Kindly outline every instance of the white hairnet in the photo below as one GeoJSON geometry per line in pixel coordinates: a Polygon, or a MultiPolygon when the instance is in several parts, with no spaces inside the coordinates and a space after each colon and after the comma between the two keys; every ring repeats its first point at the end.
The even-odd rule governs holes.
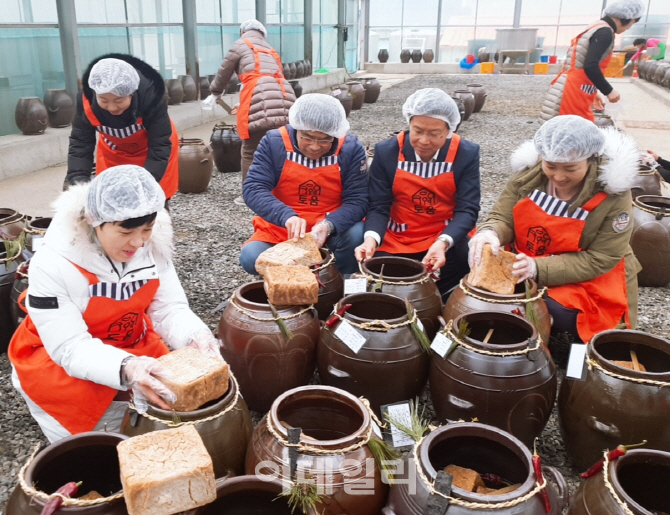
{"type": "Polygon", "coordinates": [[[436,88],[426,88],[418,90],[408,97],[403,106],[402,112],[408,122],[408,124],[413,116],[425,116],[438,119],[447,123],[450,129],[455,129],[461,121],[460,113],[456,104],[452,98],[446,93],[440,89],[436,88]]]}
{"type": "Polygon", "coordinates": [[[546,122],[536,133],[534,137],[535,148],[543,159],[550,162],[577,162],[585,160],[594,155],[602,154],[605,144],[605,134],[592,122],[576,115],[564,115],[555,117],[546,122]]]}
{"type": "Polygon", "coordinates": [[[91,182],[86,201],[86,221],[95,228],[103,223],[119,222],[148,215],[159,211],[164,208],[165,200],[164,192],[153,176],[144,168],[134,165],[120,165],[107,169],[94,178],[91,182]]]}
{"type": "Polygon", "coordinates": [[[602,14],[603,17],[606,16],[614,17],[620,19],[636,19],[642,17],[645,11],[645,4],[640,0],[618,0],[606,6],[602,14]]]}
{"type": "Polygon", "coordinates": [[[246,32],[250,30],[257,30],[263,33],[266,38],[267,36],[267,31],[264,25],[259,21],[255,19],[249,19],[245,21],[240,25],[240,32],[242,33],[246,32]]]}
{"type": "Polygon", "coordinates": [[[330,95],[314,93],[315,94],[306,94],[297,99],[289,110],[289,123],[295,130],[317,131],[322,132],[336,138],[341,138],[345,136],[350,127],[345,111],[341,103],[336,99],[330,95]]]}
{"type": "Polygon", "coordinates": [[[138,73],[132,65],[120,59],[106,58],[99,61],[93,66],[90,72],[88,80],[88,85],[94,90],[96,94],[104,94],[111,93],[119,97],[124,97],[132,94],[138,89],[140,80],[138,73]]]}

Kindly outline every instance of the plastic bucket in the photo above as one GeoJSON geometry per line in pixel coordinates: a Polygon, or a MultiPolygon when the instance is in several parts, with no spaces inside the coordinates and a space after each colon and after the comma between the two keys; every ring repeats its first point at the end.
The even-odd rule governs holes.
{"type": "Polygon", "coordinates": [[[540,62],[544,63],[548,63],[549,61],[549,56],[547,55],[542,55],[540,58],[540,62]]]}
{"type": "Polygon", "coordinates": [[[552,64],[556,64],[557,62],[557,57],[556,55],[553,55],[549,56],[549,63],[552,64]]]}

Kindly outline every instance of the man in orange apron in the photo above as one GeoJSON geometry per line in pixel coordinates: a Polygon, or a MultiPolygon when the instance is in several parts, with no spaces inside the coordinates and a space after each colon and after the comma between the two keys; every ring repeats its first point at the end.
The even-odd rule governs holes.
{"type": "Polygon", "coordinates": [[[177,129],[168,115],[164,82],[159,73],[146,63],[132,56],[121,54],[110,54],[93,61],[81,80],[83,87],[77,99],[77,111],[70,140],[66,184],[89,181],[93,167],[93,156],[98,133],[95,168],[96,175],[113,166],[130,164],[145,167],[160,184],[168,200],[178,190],[178,158],[179,146],[177,129]]]}
{"type": "Polygon", "coordinates": [[[577,341],[588,342],[596,333],[613,328],[622,323],[629,327],[635,325],[637,298],[637,272],[641,269],[628,244],[632,228],[630,218],[631,198],[629,189],[637,171],[637,146],[631,138],[615,130],[602,131],[590,122],[574,115],[565,115],[550,120],[535,134],[534,145],[525,144],[513,154],[512,163],[515,171],[495,205],[471,241],[470,259],[474,265],[479,262],[484,244],[489,244],[496,255],[502,243],[513,243],[517,253],[513,273],[520,282],[532,278],[548,287],[547,307],[553,318],[553,329],[571,333],[577,341]]]}
{"type": "Polygon", "coordinates": [[[290,124],[267,134],[260,144],[243,188],[244,200],[257,215],[253,220],[254,232],[241,251],[240,261],[246,272],[256,274],[255,262],[259,254],[275,244],[291,239],[297,240],[310,231],[320,246],[326,245],[335,254],[337,268],[343,273],[351,273],[358,269],[352,251],[362,240],[362,221],[367,207],[367,163],[364,149],[356,137],[346,134],[349,127],[343,107],[338,101],[329,95],[309,94],[298,99],[289,112],[290,124]]]}
{"type": "Polygon", "coordinates": [[[443,268],[438,286],[444,295],[469,271],[467,260],[467,234],[475,225],[479,211],[480,193],[479,168],[479,146],[463,139],[452,131],[461,120],[454,100],[441,90],[429,88],[419,90],[409,97],[402,108],[411,129],[377,145],[370,173],[369,189],[370,207],[366,216],[364,242],[355,250],[358,262],[376,255],[397,255],[419,260],[435,269],[443,268]]]}
{"type": "Polygon", "coordinates": [[[605,78],[604,73],[610,62],[614,45],[614,35],[623,33],[635,24],[644,12],[644,4],[639,0],[624,0],[610,3],[603,12],[603,18],[583,31],[572,40],[563,69],[552,82],[542,108],[542,119],[547,120],[555,116],[572,114],[594,121],[593,107],[601,109],[605,106],[598,94],[598,90],[611,102],[618,102],[620,95],[605,78]]]}

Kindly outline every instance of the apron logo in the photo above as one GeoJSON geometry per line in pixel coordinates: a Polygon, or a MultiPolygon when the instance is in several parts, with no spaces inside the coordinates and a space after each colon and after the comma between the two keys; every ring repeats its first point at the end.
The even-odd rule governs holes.
{"type": "Polygon", "coordinates": [[[109,326],[107,340],[119,342],[124,342],[131,338],[134,332],[135,326],[139,318],[138,313],[128,313],[109,326]]]}
{"type": "Polygon", "coordinates": [[[547,230],[544,227],[538,226],[536,227],[531,227],[528,232],[526,244],[526,249],[533,255],[540,256],[547,253],[547,249],[551,243],[551,238],[547,230]]]}
{"type": "Polygon", "coordinates": [[[309,180],[299,186],[299,203],[306,205],[319,206],[319,198],[321,194],[322,188],[317,183],[312,180],[309,180]]]}
{"type": "Polygon", "coordinates": [[[613,228],[615,232],[619,233],[624,231],[628,227],[630,219],[628,212],[623,212],[616,217],[613,222],[613,228]]]}
{"type": "Polygon", "coordinates": [[[423,214],[434,215],[436,211],[435,206],[437,202],[436,199],[436,194],[428,189],[422,188],[415,193],[412,197],[414,208],[416,213],[423,214]]]}

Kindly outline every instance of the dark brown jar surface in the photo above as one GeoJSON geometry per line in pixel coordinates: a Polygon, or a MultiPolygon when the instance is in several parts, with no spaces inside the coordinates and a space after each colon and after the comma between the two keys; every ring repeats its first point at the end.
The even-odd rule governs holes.
{"type": "Polygon", "coordinates": [[[344,296],[344,280],[341,274],[335,265],[334,255],[329,250],[322,248],[320,251],[323,259],[320,263],[316,265],[319,280],[323,286],[319,286],[318,298],[318,302],[315,306],[317,310],[319,319],[325,321],[333,310],[334,305],[344,296]]]}
{"type": "MultiPolygon", "coordinates": [[[[468,345],[459,345],[444,358],[431,351],[430,385],[434,408],[440,422],[476,419],[509,432],[529,446],[540,435],[548,420],[555,402],[557,386],[556,367],[546,347],[537,341],[537,331],[526,319],[515,315],[497,312],[474,312],[458,316],[453,322],[455,335],[461,323],[467,322],[471,332],[463,341],[468,345]],[[514,355],[490,355],[485,353],[519,353],[514,355]],[[492,330],[488,343],[483,343],[490,330],[492,330]],[[530,348],[538,349],[526,352],[530,348]]],[[[449,333],[446,338],[454,338],[449,333]]]]}
{"type": "Polygon", "coordinates": [[[454,91],[454,96],[461,98],[464,104],[465,108],[465,113],[462,121],[467,121],[471,115],[474,111],[475,103],[475,98],[473,94],[467,89],[463,89],[454,91]]]}
{"type": "Polygon", "coordinates": [[[41,218],[36,218],[27,221],[24,231],[25,235],[25,243],[26,249],[33,254],[40,246],[52,219],[51,217],[45,217],[41,218]]]}
{"type": "Polygon", "coordinates": [[[485,87],[481,84],[476,84],[467,84],[467,89],[474,95],[475,99],[475,103],[473,113],[480,112],[485,102],[487,95],[487,91],[485,87]]]}
{"type": "Polygon", "coordinates": [[[15,274],[18,268],[24,261],[24,257],[21,253],[13,259],[8,261],[4,243],[0,238],[0,353],[6,351],[14,331],[15,327],[11,317],[10,300],[15,279],[15,274]]]}
{"type": "Polygon", "coordinates": [[[661,183],[662,179],[659,172],[647,165],[640,164],[639,167],[639,171],[633,180],[631,187],[631,193],[634,201],[638,196],[645,195],[661,196],[661,183]]]}
{"type": "Polygon", "coordinates": [[[641,331],[623,330],[611,330],[599,333],[592,340],[587,349],[587,357],[595,364],[586,372],[586,379],[582,381],[566,378],[561,385],[558,401],[559,424],[565,447],[578,469],[585,470],[602,457],[602,449],[613,449],[621,444],[632,444],[647,440],[646,448],[670,451],[670,434],[668,427],[670,408],[670,388],[643,382],[654,381],[670,384],[670,341],[641,331]],[[631,350],[635,352],[639,363],[646,368],[646,372],[636,371],[617,365],[614,361],[632,361],[631,350]],[[624,377],[615,377],[607,373],[624,377]]]}
{"type": "Polygon", "coordinates": [[[632,212],[633,228],[630,243],[632,249],[643,268],[638,274],[638,282],[640,286],[661,287],[670,283],[670,199],[662,196],[646,195],[640,195],[634,199],[632,212]]]}
{"type": "Polygon", "coordinates": [[[241,154],[240,154],[242,142],[240,138],[235,125],[218,124],[214,126],[210,142],[212,149],[215,166],[219,172],[226,173],[234,173],[241,171],[241,154]]]}
{"type": "Polygon", "coordinates": [[[212,177],[213,165],[213,157],[208,147],[202,139],[185,139],[180,139],[178,160],[179,168],[179,191],[182,193],[200,193],[206,191],[212,177]]]}

